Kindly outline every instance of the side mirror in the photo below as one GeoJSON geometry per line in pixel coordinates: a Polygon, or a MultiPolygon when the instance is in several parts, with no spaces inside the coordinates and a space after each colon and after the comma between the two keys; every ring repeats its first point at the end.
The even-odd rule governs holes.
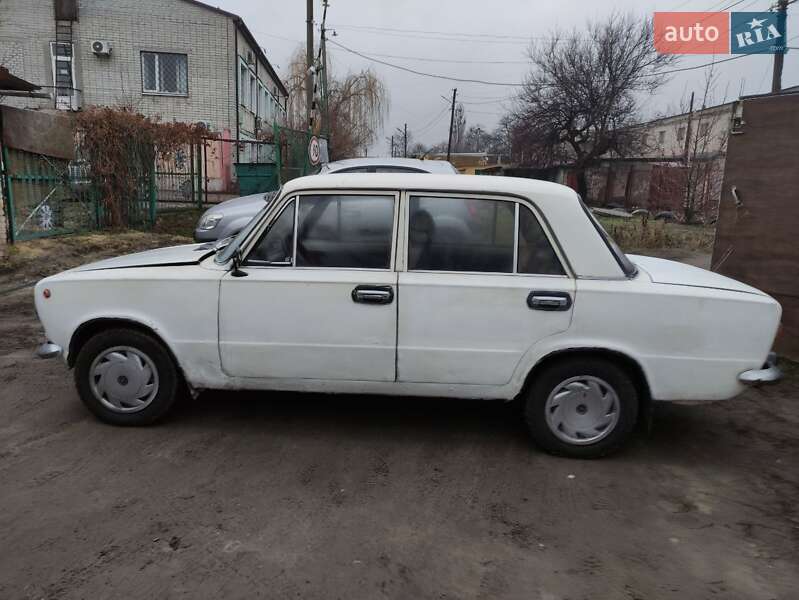
{"type": "Polygon", "coordinates": [[[241,250],[239,247],[235,252],[232,258],[232,265],[231,276],[236,277],[245,277],[248,275],[245,271],[241,270],[242,258],[241,250]]]}

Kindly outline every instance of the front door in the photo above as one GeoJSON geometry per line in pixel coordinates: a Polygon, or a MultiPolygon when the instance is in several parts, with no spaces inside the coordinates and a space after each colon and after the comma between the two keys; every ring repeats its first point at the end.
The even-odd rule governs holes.
{"type": "Polygon", "coordinates": [[[393,242],[396,230],[397,194],[338,193],[332,194],[299,195],[288,202],[245,259],[242,269],[246,276],[225,275],[221,282],[219,316],[219,346],[223,370],[229,375],[240,377],[369,381],[394,381],[396,360],[397,278],[393,266],[393,242]]]}
{"type": "Polygon", "coordinates": [[[447,384],[500,385],[508,383],[525,353],[539,340],[567,329],[570,325],[575,287],[536,216],[529,207],[511,200],[463,197],[456,195],[409,195],[408,207],[407,270],[399,273],[398,381],[447,384]]]}

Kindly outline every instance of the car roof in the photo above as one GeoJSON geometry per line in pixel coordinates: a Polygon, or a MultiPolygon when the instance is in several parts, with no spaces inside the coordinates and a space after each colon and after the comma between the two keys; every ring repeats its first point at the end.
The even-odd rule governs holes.
{"type": "Polygon", "coordinates": [[[490,196],[511,195],[527,200],[538,208],[564,249],[574,273],[579,277],[604,278],[625,278],[624,272],[584,209],[577,193],[567,186],[540,180],[499,176],[486,176],[401,173],[345,173],[341,174],[315,175],[294,179],[284,184],[281,198],[297,192],[348,190],[376,190],[421,192],[429,194],[444,193],[466,193],[490,196]]]}
{"type": "Polygon", "coordinates": [[[429,173],[453,174],[457,172],[455,168],[451,163],[441,160],[424,160],[412,158],[381,158],[359,158],[345,159],[328,163],[323,168],[323,172],[332,173],[344,169],[348,169],[362,167],[388,167],[416,169],[429,173]]]}

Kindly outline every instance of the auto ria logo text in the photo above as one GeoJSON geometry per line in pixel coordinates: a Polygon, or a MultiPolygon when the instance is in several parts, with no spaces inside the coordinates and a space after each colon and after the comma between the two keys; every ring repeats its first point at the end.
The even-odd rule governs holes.
{"type": "Polygon", "coordinates": [[[654,20],[655,49],[662,54],[770,54],[786,52],[786,24],[785,13],[775,12],[655,12],[654,20]]]}

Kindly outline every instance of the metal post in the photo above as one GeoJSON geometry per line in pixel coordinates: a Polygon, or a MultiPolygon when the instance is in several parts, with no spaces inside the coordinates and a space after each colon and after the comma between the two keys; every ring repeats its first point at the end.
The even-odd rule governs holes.
{"type": "Polygon", "coordinates": [[[403,156],[407,158],[407,123],[405,123],[404,126],[403,140],[404,144],[404,152],[403,156]]]}
{"type": "MultiPolygon", "coordinates": [[[[5,205],[8,230],[8,241],[12,244],[16,241],[15,228],[15,217],[14,210],[13,193],[11,185],[11,178],[9,172],[9,159],[7,147],[0,142],[0,147],[2,150],[2,169],[4,198],[3,199],[5,205]]],[[[0,133],[3,131],[0,126],[0,133]]]]}
{"type": "Polygon", "coordinates": [[[189,162],[190,166],[190,194],[191,202],[196,202],[195,193],[195,162],[194,143],[189,143],[190,151],[190,158],[189,162]]]}
{"type": "MultiPolygon", "coordinates": [[[[208,204],[208,172],[207,149],[207,143],[203,143],[203,176],[204,196],[204,200],[205,204],[208,204]]],[[[238,144],[235,145],[238,146],[238,144]]]]}
{"type": "MultiPolygon", "coordinates": [[[[773,66],[772,83],[771,92],[776,93],[780,92],[782,88],[782,77],[784,58],[784,51],[782,52],[778,52],[774,53],[773,66]]],[[[787,14],[788,0],[778,0],[777,7],[777,13],[778,23],[781,18],[784,23],[787,19],[787,14]]],[[[783,43],[787,45],[787,40],[783,43]]]]}
{"type": "Polygon", "coordinates": [[[149,176],[149,213],[151,226],[154,226],[156,221],[156,203],[157,199],[155,171],[155,164],[152,164],[149,176]]]}

